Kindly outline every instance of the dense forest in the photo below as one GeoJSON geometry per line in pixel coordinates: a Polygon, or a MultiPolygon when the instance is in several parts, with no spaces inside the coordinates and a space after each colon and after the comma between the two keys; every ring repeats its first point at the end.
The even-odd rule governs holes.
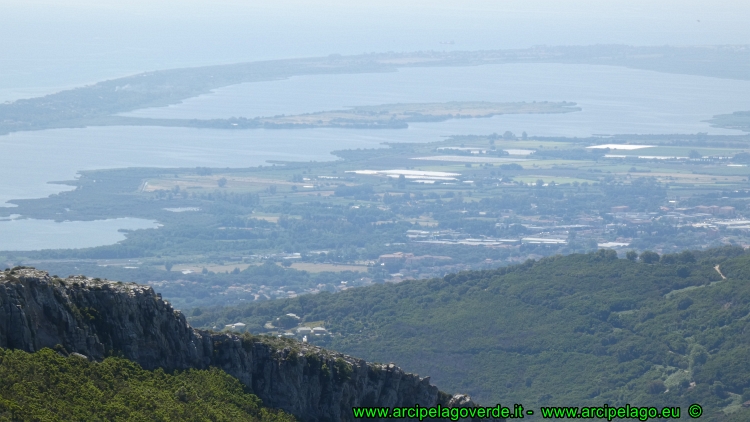
{"type": "Polygon", "coordinates": [[[118,421],[225,421],[292,422],[295,418],[285,413],[264,408],[257,397],[247,392],[238,380],[217,369],[191,370],[169,374],[160,369],[149,371],[126,359],[111,357],[99,363],[88,361],[84,356],[46,349],[34,353],[0,349],[0,421],[95,421],[99,420],[118,421]]]}
{"type": "Polygon", "coordinates": [[[602,250],[593,253],[551,257],[493,270],[464,272],[434,279],[365,287],[334,294],[325,293],[229,308],[204,309],[190,319],[192,324],[204,327],[242,320],[255,330],[290,312],[306,321],[322,321],[332,335],[310,340],[373,361],[392,361],[411,371],[428,374],[439,387],[469,393],[481,403],[523,402],[526,406],[600,404],[667,406],[701,403],[710,419],[721,420],[725,417],[749,417],[740,404],[750,399],[750,370],[746,357],[750,347],[748,332],[750,309],[750,255],[737,246],[716,249],[660,255],[649,251],[619,259],[614,251],[602,250]]]}

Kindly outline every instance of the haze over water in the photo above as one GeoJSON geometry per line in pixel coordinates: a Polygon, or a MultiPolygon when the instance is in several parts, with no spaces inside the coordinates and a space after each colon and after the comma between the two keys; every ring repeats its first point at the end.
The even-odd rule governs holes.
{"type": "Polygon", "coordinates": [[[750,3],[733,0],[613,0],[604,2],[592,0],[482,0],[346,1],[342,0],[250,2],[237,0],[164,0],[156,1],[70,0],[63,2],[44,0],[0,0],[0,101],[33,96],[140,72],[161,69],[284,58],[395,51],[527,48],[536,45],[580,45],[605,44],[662,45],[746,44],[750,38],[750,27],[746,24],[750,3]]]}

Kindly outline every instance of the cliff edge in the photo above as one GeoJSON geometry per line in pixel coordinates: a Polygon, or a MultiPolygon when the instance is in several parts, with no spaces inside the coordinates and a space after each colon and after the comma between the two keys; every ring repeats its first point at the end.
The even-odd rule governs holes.
{"type": "Polygon", "coordinates": [[[466,396],[442,393],[425,378],[405,372],[393,364],[380,365],[292,340],[211,332],[193,329],[183,316],[150,287],[141,285],[73,276],[63,279],[35,269],[18,267],[0,272],[0,347],[34,352],[46,347],[65,353],[78,353],[97,361],[114,354],[134,361],[147,369],[162,368],[169,370],[215,366],[237,378],[263,400],[264,405],[285,410],[303,421],[354,421],[351,410],[355,406],[401,407],[414,405],[431,406],[467,407],[476,405],[466,396]]]}

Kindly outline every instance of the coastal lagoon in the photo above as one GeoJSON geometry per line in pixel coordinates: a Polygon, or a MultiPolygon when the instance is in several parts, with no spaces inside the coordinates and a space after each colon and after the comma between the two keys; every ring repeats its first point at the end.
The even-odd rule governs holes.
{"type": "MultiPolygon", "coordinates": [[[[250,117],[323,111],[353,106],[408,102],[464,101],[568,101],[577,103],[583,111],[561,114],[505,115],[479,119],[464,119],[433,123],[414,123],[407,129],[334,129],[225,130],[155,127],[96,127],[12,133],[0,137],[0,146],[8,159],[0,169],[0,204],[13,199],[42,197],[69,189],[67,185],[48,183],[74,179],[80,170],[133,167],[246,167],[267,164],[268,160],[289,161],[319,161],[336,159],[331,150],[381,147],[383,142],[433,142],[451,135],[501,133],[509,130],[519,134],[524,131],[533,136],[572,136],[585,137],[597,134],[634,133],[689,133],[736,134],[740,131],[712,128],[704,121],[717,114],[750,108],[750,81],[670,74],[610,66],[549,64],[508,64],[462,67],[412,68],[386,73],[303,76],[280,80],[231,86],[167,107],[140,110],[127,114],[142,117],[180,118],[222,118],[234,116],[250,117]]],[[[0,224],[0,249],[71,247],[76,242],[89,245],[117,241],[122,236],[116,221],[105,225],[81,221],[70,227],[76,234],[69,245],[51,242],[47,237],[28,234],[25,243],[13,243],[9,227],[0,224]]],[[[26,234],[44,231],[44,222],[38,230],[27,225],[26,234]]],[[[23,220],[28,225],[34,220],[23,220]]]]}
{"type": "Polygon", "coordinates": [[[25,198],[37,198],[71,189],[68,185],[47,182],[72,180],[80,170],[137,167],[247,167],[267,164],[268,160],[293,161],[320,161],[337,159],[330,152],[338,149],[355,148],[375,148],[388,141],[413,139],[412,131],[396,130],[348,130],[326,129],[298,130],[225,130],[127,126],[121,127],[113,126],[12,133],[0,138],[0,147],[15,159],[0,167],[0,180],[7,181],[0,186],[0,201],[25,198]]]}
{"type": "Polygon", "coordinates": [[[81,248],[93,247],[112,244],[125,239],[125,233],[119,230],[132,230],[158,228],[158,223],[144,219],[128,218],[88,221],[71,221],[57,222],[50,220],[18,219],[0,219],[0,250],[28,251],[42,249],[81,248]]]}
{"type": "Polygon", "coordinates": [[[594,134],[611,134],[634,133],[644,134],[687,133],[738,134],[738,131],[714,128],[704,121],[716,115],[750,108],[750,81],[672,74],[613,66],[534,63],[470,66],[405,68],[396,72],[334,75],[309,75],[274,81],[241,84],[222,88],[172,106],[138,110],[123,115],[155,118],[200,119],[286,115],[341,109],[346,107],[401,103],[468,101],[514,102],[523,101],[573,101],[583,108],[581,112],[551,116],[531,115],[508,115],[485,119],[460,120],[414,125],[423,129],[429,134],[432,127],[439,136],[454,134],[503,132],[508,130],[542,136],[590,136],[594,134]]]}
{"type": "Polygon", "coordinates": [[[382,142],[432,142],[451,135],[501,133],[510,130],[518,134],[525,131],[534,136],[589,136],[597,134],[634,133],[690,133],[737,134],[742,132],[711,127],[704,121],[714,115],[750,108],[750,81],[670,74],[609,66],[546,64],[513,64],[463,67],[413,68],[385,73],[303,76],[274,81],[235,85],[167,107],[139,110],[127,114],[132,116],[167,118],[224,118],[234,116],[250,117],[323,111],[351,106],[406,102],[465,101],[572,101],[583,107],[581,112],[558,114],[501,115],[490,118],[453,120],[431,123],[412,123],[408,129],[335,129],[224,130],[156,127],[97,127],[13,133],[0,137],[0,149],[13,158],[0,167],[0,177],[8,182],[0,185],[0,204],[12,199],[43,197],[70,188],[47,183],[73,179],[79,170],[144,166],[157,167],[243,167],[259,165],[271,160],[290,161],[330,160],[336,158],[329,153],[338,149],[378,147],[382,142]]]}

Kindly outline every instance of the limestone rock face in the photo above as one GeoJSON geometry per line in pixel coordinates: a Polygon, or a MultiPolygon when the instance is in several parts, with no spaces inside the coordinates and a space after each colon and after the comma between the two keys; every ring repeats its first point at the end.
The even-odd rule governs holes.
{"type": "Polygon", "coordinates": [[[46,272],[22,268],[0,272],[0,347],[34,352],[46,347],[55,349],[63,353],[83,355],[89,359],[100,360],[108,356],[121,356],[134,361],[147,369],[162,368],[166,370],[194,368],[218,367],[237,378],[263,400],[264,405],[285,410],[303,421],[353,421],[352,406],[433,406],[438,405],[464,407],[475,406],[467,396],[443,394],[425,378],[405,372],[394,365],[374,365],[362,360],[292,340],[208,332],[191,328],[183,315],[147,286],[92,279],[81,276],[63,279],[50,277],[46,272]]]}

